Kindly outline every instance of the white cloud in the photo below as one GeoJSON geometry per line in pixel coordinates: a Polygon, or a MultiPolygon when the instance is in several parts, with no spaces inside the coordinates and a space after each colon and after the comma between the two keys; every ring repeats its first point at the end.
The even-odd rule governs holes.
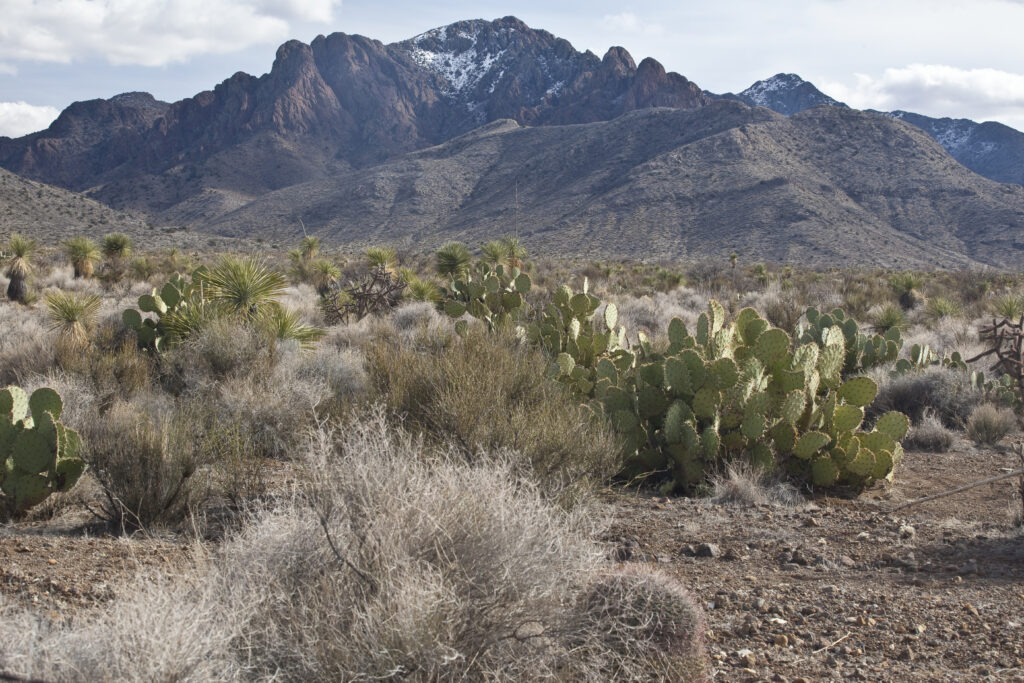
{"type": "Polygon", "coordinates": [[[13,65],[4,62],[0,62],[0,75],[8,75],[12,76],[17,75],[17,68],[13,65]]]}
{"type": "Polygon", "coordinates": [[[663,34],[663,29],[661,25],[648,23],[640,19],[635,13],[629,12],[622,13],[613,15],[605,15],[602,20],[603,27],[610,30],[650,36],[663,34]]]}
{"type": "Polygon", "coordinates": [[[77,59],[99,56],[114,64],[157,66],[186,61],[191,57],[204,54],[233,52],[254,45],[279,42],[289,38],[291,22],[330,22],[341,0],[50,0],[43,2],[28,0],[5,0],[3,21],[0,25],[0,59],[67,63],[77,59]]]}
{"type": "Polygon", "coordinates": [[[0,135],[15,137],[45,129],[58,116],[59,112],[57,108],[49,106],[37,106],[29,104],[23,101],[17,102],[0,102],[0,135]]]}
{"type": "Polygon", "coordinates": [[[852,84],[823,82],[823,89],[831,95],[856,108],[885,110],[900,109],[935,116],[965,117],[980,120],[1019,121],[1024,115],[1024,75],[990,68],[964,69],[950,66],[929,64],[914,64],[901,68],[888,68],[878,77],[857,73],[852,84]]]}

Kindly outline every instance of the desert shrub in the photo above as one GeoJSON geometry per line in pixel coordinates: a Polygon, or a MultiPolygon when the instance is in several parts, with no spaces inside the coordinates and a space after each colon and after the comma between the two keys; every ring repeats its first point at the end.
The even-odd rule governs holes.
{"type": "Polygon", "coordinates": [[[580,649],[601,653],[594,659],[605,660],[599,676],[604,680],[632,680],[645,679],[683,681],[702,680],[705,672],[703,641],[704,624],[702,612],[686,589],[675,579],[652,568],[633,566],[594,579],[582,595],[577,608],[586,626],[579,630],[591,637],[580,645],[580,649]]]}
{"type": "Polygon", "coordinates": [[[617,467],[619,447],[608,429],[576,404],[562,386],[545,378],[547,361],[541,350],[518,344],[511,334],[501,333],[490,334],[472,327],[466,338],[442,350],[426,353],[384,340],[371,345],[367,351],[367,365],[371,383],[380,398],[415,429],[423,430],[429,439],[455,442],[472,461],[479,451],[510,449],[522,453],[531,463],[536,475],[548,484],[581,486],[608,478],[617,467]]]}
{"type": "Polygon", "coordinates": [[[945,453],[951,448],[954,440],[954,435],[932,411],[926,410],[922,419],[910,429],[903,442],[904,448],[936,453],[945,453]]]}
{"type": "Polygon", "coordinates": [[[1005,408],[999,408],[987,403],[979,406],[973,410],[967,422],[967,434],[977,445],[994,445],[1003,438],[1013,431],[1016,426],[1016,417],[1012,410],[1005,408]]]}
{"type": "Polygon", "coordinates": [[[6,302],[0,302],[0,382],[0,386],[11,384],[23,385],[29,382],[33,376],[45,374],[56,366],[56,356],[54,346],[41,313],[26,310],[6,302]]]}
{"type": "Polygon", "coordinates": [[[710,481],[712,492],[711,501],[720,504],[757,505],[797,505],[803,500],[792,484],[769,476],[761,469],[742,461],[737,461],[729,465],[721,472],[713,476],[710,481]]]}
{"type": "Polygon", "coordinates": [[[888,411],[895,410],[908,415],[915,424],[921,422],[926,411],[931,411],[945,426],[956,429],[963,428],[972,412],[983,400],[983,394],[971,387],[969,375],[961,371],[936,366],[917,372],[910,372],[890,377],[885,370],[873,374],[879,384],[878,395],[867,411],[868,419],[874,419],[888,411]]]}
{"type": "Polygon", "coordinates": [[[180,524],[204,502],[209,492],[209,483],[202,468],[201,454],[194,446],[194,426],[183,420],[172,404],[155,399],[147,403],[140,401],[132,404],[121,401],[114,403],[106,413],[94,416],[82,426],[85,448],[84,457],[103,490],[105,502],[100,513],[115,527],[126,529],[174,527],[180,524]]]}
{"type": "Polygon", "coordinates": [[[272,368],[273,360],[264,337],[247,325],[236,320],[225,318],[212,321],[201,329],[194,337],[165,354],[163,363],[166,385],[176,393],[192,391],[208,386],[214,382],[230,378],[267,378],[272,368]]]}
{"type": "Polygon", "coordinates": [[[6,607],[0,625],[0,665],[6,673],[46,680],[349,680],[397,678],[414,681],[513,680],[703,680],[701,613],[678,582],[651,570],[611,571],[600,547],[589,540],[588,510],[567,512],[550,504],[533,484],[516,476],[520,468],[510,456],[490,456],[471,466],[459,452],[433,451],[391,426],[376,412],[333,430],[325,428],[311,432],[301,493],[254,514],[249,525],[212,555],[199,557],[194,575],[175,581],[143,576],[110,606],[53,623],[6,607]]]}

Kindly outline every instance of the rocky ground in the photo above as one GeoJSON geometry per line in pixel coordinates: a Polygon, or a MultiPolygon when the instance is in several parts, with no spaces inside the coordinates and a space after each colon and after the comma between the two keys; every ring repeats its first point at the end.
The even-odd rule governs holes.
{"type": "Polygon", "coordinates": [[[606,501],[614,521],[607,535],[613,556],[628,561],[654,562],[686,582],[706,609],[708,649],[716,666],[715,681],[966,681],[999,680],[1024,681],[1024,531],[1014,525],[1013,489],[1019,485],[1016,478],[891,512],[899,504],[1019,467],[1018,456],[1008,450],[977,450],[962,442],[957,450],[946,454],[909,453],[901,466],[895,486],[870,492],[856,500],[821,497],[796,506],[719,504],[698,500],[615,496],[606,501]]]}
{"type": "MultiPolygon", "coordinates": [[[[1012,496],[1018,480],[1011,479],[893,512],[899,504],[1019,467],[1018,456],[1008,448],[980,450],[963,441],[948,454],[907,453],[893,486],[871,491],[857,499],[819,497],[793,504],[717,502],[608,491],[600,500],[611,521],[603,537],[617,561],[655,563],[689,585],[707,612],[707,642],[716,680],[729,681],[1024,681],[1024,532],[1013,524],[1021,503],[1012,496]]],[[[141,572],[181,572],[192,564],[191,546],[180,538],[137,535],[129,539],[86,530],[72,515],[57,520],[0,527],[0,595],[59,619],[109,601],[119,586],[141,572]]]]}

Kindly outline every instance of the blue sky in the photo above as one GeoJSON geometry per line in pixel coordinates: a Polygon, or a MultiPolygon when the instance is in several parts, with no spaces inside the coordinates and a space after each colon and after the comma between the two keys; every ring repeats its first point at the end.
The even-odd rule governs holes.
{"type": "Polygon", "coordinates": [[[715,92],[742,90],[754,81],[782,71],[798,73],[833,96],[860,108],[905,109],[931,115],[997,120],[1024,130],[1024,53],[1020,37],[1024,22],[1024,0],[720,0],[716,2],[508,1],[503,2],[350,0],[0,0],[0,134],[17,135],[45,127],[69,102],[142,89],[170,102],[209,88],[239,70],[259,75],[269,70],[276,46],[290,37],[308,41],[321,32],[360,33],[389,43],[463,18],[491,19],[511,14],[600,55],[612,44],[626,47],[637,61],[648,55],[715,92]]]}

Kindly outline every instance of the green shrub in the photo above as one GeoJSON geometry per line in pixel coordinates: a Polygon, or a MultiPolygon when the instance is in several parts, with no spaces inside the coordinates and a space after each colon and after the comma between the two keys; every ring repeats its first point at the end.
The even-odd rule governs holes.
{"type": "Polygon", "coordinates": [[[379,340],[367,350],[367,365],[371,386],[391,410],[405,418],[408,425],[434,439],[454,441],[471,461],[481,452],[507,449],[519,452],[529,460],[537,477],[549,487],[582,486],[606,480],[617,469],[619,445],[601,421],[579,406],[560,385],[545,380],[546,359],[539,350],[518,344],[510,332],[489,334],[475,326],[459,342],[435,352],[423,352],[401,346],[393,340],[379,340]]]}

